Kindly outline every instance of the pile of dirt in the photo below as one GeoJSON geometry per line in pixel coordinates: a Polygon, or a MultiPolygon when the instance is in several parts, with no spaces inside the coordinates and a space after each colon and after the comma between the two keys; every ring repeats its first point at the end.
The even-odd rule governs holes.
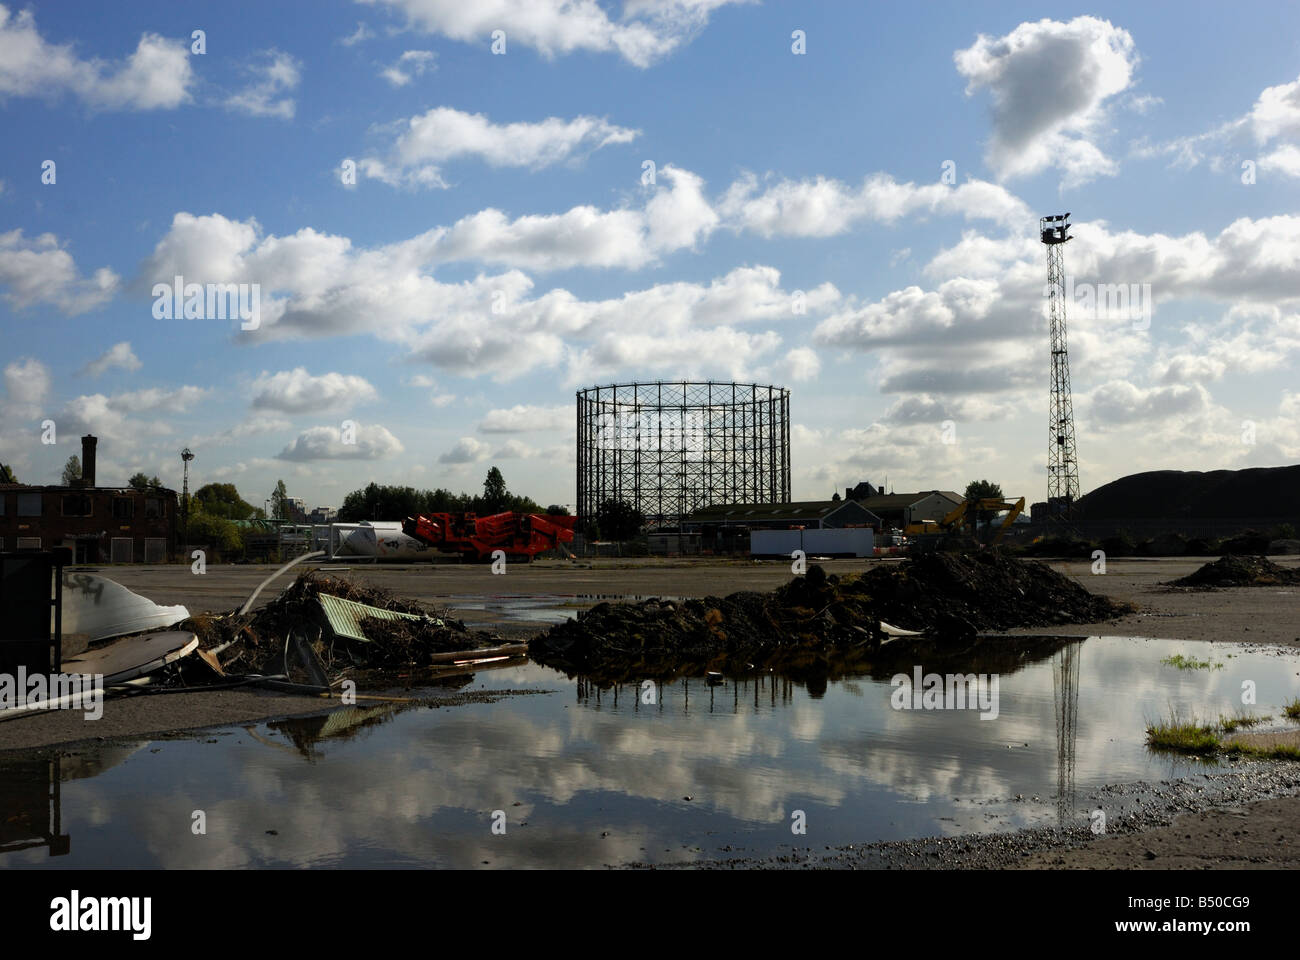
{"type": "Polygon", "coordinates": [[[386,590],[310,571],[302,573],[287,589],[263,607],[248,614],[196,615],[180,626],[198,634],[202,650],[230,643],[219,657],[225,671],[233,673],[286,673],[286,642],[292,630],[306,639],[331,674],[350,667],[373,668],[425,664],[429,654],[497,645],[502,638],[484,631],[470,631],[463,622],[412,601],[401,599],[386,590]],[[369,642],[331,635],[317,597],[328,595],[391,611],[431,618],[419,621],[366,618],[359,625],[369,642]]]}
{"type": "Polygon", "coordinates": [[[1300,584],[1300,569],[1284,568],[1261,556],[1228,555],[1201,567],[1187,576],[1171,582],[1172,586],[1207,588],[1222,587],[1271,586],[1300,584]]]}
{"type": "Polygon", "coordinates": [[[992,550],[969,555],[927,554],[895,564],[877,566],[861,576],[829,577],[819,565],[770,593],[742,592],[681,602],[648,600],[632,604],[601,604],[532,640],[529,655],[543,664],[586,672],[639,672],[641,676],[663,676],[679,672],[683,663],[750,663],[774,666],[809,649],[880,648],[880,620],[906,629],[927,631],[927,642],[951,647],[973,643],[978,632],[1073,622],[1098,622],[1129,611],[1130,607],[1096,596],[1043,564],[1010,558],[992,550]]]}

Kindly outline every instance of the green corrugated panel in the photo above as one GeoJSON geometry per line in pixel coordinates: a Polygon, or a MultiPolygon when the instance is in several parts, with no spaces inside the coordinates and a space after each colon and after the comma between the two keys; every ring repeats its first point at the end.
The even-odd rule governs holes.
{"type": "MultiPolygon", "coordinates": [[[[337,635],[368,642],[368,638],[360,631],[359,622],[368,617],[391,620],[407,619],[412,620],[428,620],[433,618],[396,612],[324,594],[317,596],[331,630],[337,635]]],[[[442,621],[434,621],[440,625],[442,621]]]]}

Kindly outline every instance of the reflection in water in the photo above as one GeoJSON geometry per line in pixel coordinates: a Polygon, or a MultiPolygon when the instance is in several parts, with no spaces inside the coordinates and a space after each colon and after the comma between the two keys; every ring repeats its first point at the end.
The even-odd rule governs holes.
{"type": "Polygon", "coordinates": [[[1058,825],[1063,829],[1073,823],[1076,803],[1075,768],[1076,734],[1078,707],[1079,650],[1081,642],[1070,644],[1053,657],[1054,701],[1056,720],[1057,754],[1057,803],[1058,825]]]}
{"type": "MultiPolygon", "coordinates": [[[[1149,753],[1142,737],[1146,721],[1172,708],[1211,716],[1233,709],[1244,678],[1256,681],[1261,714],[1300,694],[1295,659],[1241,649],[1217,671],[1181,671],[1159,663],[1169,653],[1197,653],[1195,645],[1121,638],[1097,638],[962,661],[969,672],[1001,674],[1000,710],[990,722],[974,710],[893,710],[889,675],[910,670],[908,664],[805,664],[793,675],[752,672],[709,680],[699,675],[646,685],[635,676],[601,683],[527,663],[475,676],[473,688],[538,692],[437,709],[422,705],[363,706],[319,716],[239,727],[189,739],[88,749],[57,764],[0,761],[0,865],[241,868],[267,866],[581,866],[718,856],[725,846],[749,856],[789,852],[791,811],[806,811],[810,843],[834,845],[1020,827],[1076,824],[1076,801],[1110,783],[1170,779],[1223,767],[1149,753]],[[193,810],[207,811],[207,836],[190,835],[193,810]],[[490,831],[494,811],[506,812],[507,835],[490,831]]],[[[913,650],[925,671],[958,666],[943,650],[913,650]]]]}
{"type": "Polygon", "coordinates": [[[48,847],[48,856],[62,856],[70,853],[70,837],[62,833],[61,782],[60,759],[21,759],[0,761],[0,855],[33,848],[48,847]]]}

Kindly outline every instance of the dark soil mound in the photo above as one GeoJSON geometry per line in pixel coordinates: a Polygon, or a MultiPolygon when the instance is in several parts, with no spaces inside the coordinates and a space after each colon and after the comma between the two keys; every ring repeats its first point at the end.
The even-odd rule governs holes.
{"type": "Polygon", "coordinates": [[[1247,556],[1229,555],[1207,564],[1187,576],[1170,582],[1175,586],[1211,588],[1216,587],[1269,586],[1300,584],[1300,569],[1283,568],[1262,556],[1247,556]]]}
{"type": "Polygon", "coordinates": [[[500,644],[500,637],[481,631],[470,631],[462,622],[378,588],[309,571],[303,573],[275,599],[250,614],[197,615],[181,626],[198,634],[202,648],[207,649],[232,641],[219,657],[227,672],[272,674],[286,672],[286,644],[290,631],[298,631],[315,650],[330,672],[347,667],[381,667],[427,663],[427,654],[500,644]],[[370,642],[331,637],[317,598],[325,594],[387,610],[430,617],[438,621],[390,621],[367,617],[360,626],[370,642]]]}
{"type": "Polygon", "coordinates": [[[1041,563],[1014,559],[989,551],[970,555],[928,554],[894,565],[878,566],[861,576],[838,578],[816,566],[770,593],[743,592],[676,603],[654,599],[632,604],[601,604],[531,641],[530,656],[544,664],[586,672],[663,676],[678,672],[683,664],[750,662],[774,666],[810,650],[879,648],[881,619],[897,627],[926,631],[929,638],[950,646],[971,643],[979,631],[1108,619],[1131,609],[1095,595],[1041,563]]]}
{"type": "Polygon", "coordinates": [[[1078,506],[1082,519],[1092,522],[1119,521],[1132,518],[1150,519],[1247,518],[1261,516],[1260,504],[1268,504],[1267,513],[1283,517],[1300,517],[1300,464],[1291,466],[1203,472],[1189,471],[1151,471],[1123,477],[1095,489],[1079,500],[1078,506]]]}

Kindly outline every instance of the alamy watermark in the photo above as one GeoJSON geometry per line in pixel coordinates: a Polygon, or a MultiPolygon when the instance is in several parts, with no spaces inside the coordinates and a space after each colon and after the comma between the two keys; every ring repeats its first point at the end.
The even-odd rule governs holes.
{"type": "Polygon", "coordinates": [[[103,674],[52,674],[36,673],[28,675],[25,667],[20,666],[16,675],[0,673],[0,709],[24,708],[84,710],[86,720],[99,720],[103,713],[103,674]]]}
{"type": "Polygon", "coordinates": [[[898,673],[891,678],[892,691],[890,702],[894,710],[979,710],[981,720],[995,720],[999,714],[999,674],[924,674],[922,666],[916,665],[912,675],[898,673]]]}
{"type": "MultiPolygon", "coordinates": [[[[1114,319],[1131,321],[1134,330],[1146,330],[1150,328],[1153,305],[1151,283],[1111,284],[1075,283],[1074,277],[1067,275],[1064,280],[1064,299],[1067,306],[1069,319],[1114,319]]],[[[1048,285],[1044,289],[1044,298],[1050,297],[1052,287],[1048,285]]]]}
{"type": "Polygon", "coordinates": [[[258,329],[260,325],[260,283],[185,283],[183,276],[177,275],[172,283],[156,283],[152,289],[154,318],[159,320],[184,319],[222,320],[240,318],[241,329],[246,331],[258,329]]]}

